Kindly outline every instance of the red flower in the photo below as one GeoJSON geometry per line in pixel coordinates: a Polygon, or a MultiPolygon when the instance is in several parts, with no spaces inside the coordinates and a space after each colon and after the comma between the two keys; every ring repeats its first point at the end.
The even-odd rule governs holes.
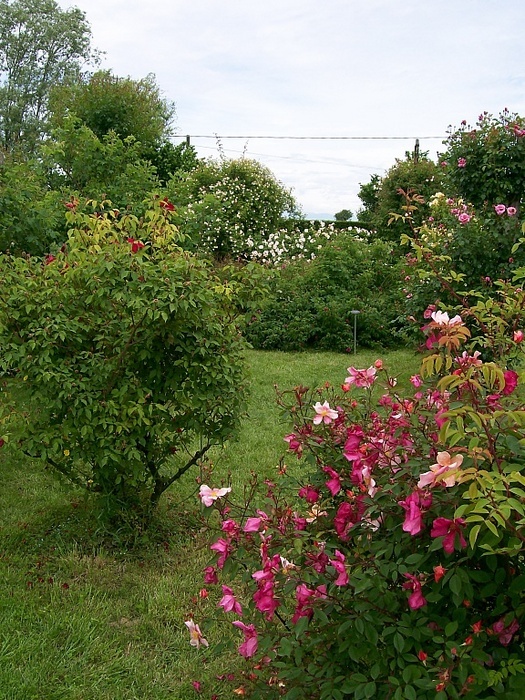
{"type": "Polygon", "coordinates": [[[167,197],[164,198],[164,199],[159,202],[160,207],[165,210],[168,211],[173,211],[175,210],[175,206],[169,201],[167,197]]]}
{"type": "Polygon", "coordinates": [[[127,241],[131,246],[131,253],[135,253],[140,249],[145,247],[145,244],[140,241],[133,238],[134,237],[129,237],[128,236],[127,241]]]}
{"type": "Polygon", "coordinates": [[[501,393],[504,395],[508,395],[514,392],[517,386],[518,382],[518,375],[515,371],[511,370],[507,370],[503,372],[505,383],[504,387],[501,393]]]}
{"type": "Polygon", "coordinates": [[[434,573],[434,579],[436,583],[440,581],[446,573],[446,569],[440,565],[438,565],[433,567],[434,573]]]}
{"type": "Polygon", "coordinates": [[[415,610],[426,605],[427,602],[422,593],[420,580],[414,574],[405,573],[404,576],[409,580],[403,584],[403,589],[411,590],[412,592],[408,599],[408,604],[411,609],[415,610]]]}
{"type": "Polygon", "coordinates": [[[434,520],[431,532],[431,537],[443,537],[443,548],[446,553],[450,554],[454,551],[456,534],[459,536],[459,543],[461,548],[467,547],[467,544],[462,533],[465,523],[464,518],[458,518],[453,520],[441,517],[434,520]]]}

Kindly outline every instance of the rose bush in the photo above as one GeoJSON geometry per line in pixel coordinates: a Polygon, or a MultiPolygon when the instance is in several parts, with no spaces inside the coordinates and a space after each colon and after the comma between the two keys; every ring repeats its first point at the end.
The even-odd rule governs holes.
{"type": "Polygon", "coordinates": [[[216,557],[205,571],[206,584],[224,581],[219,605],[242,634],[238,652],[248,660],[252,679],[260,679],[253,697],[418,699],[475,698],[521,699],[525,673],[523,630],[525,569],[525,413],[518,373],[502,365],[481,360],[480,353],[469,349],[470,332],[461,315],[434,310],[425,327],[429,350],[409,392],[398,392],[396,380],[379,360],[367,369],[350,368],[341,388],[307,389],[301,386],[280,395],[280,403],[292,419],[293,429],[285,438],[294,461],[297,456],[303,468],[281,465],[274,481],[267,481],[256,502],[236,504],[228,492],[214,500],[212,507],[220,517],[220,535],[210,547],[216,557]]]}
{"type": "Polygon", "coordinates": [[[16,377],[3,387],[0,415],[12,445],[50,466],[63,476],[124,506],[151,509],[170,485],[197,462],[213,444],[221,443],[235,432],[243,406],[245,385],[243,363],[244,342],[236,323],[242,306],[255,288],[249,270],[222,269],[219,277],[207,263],[180,249],[181,235],[172,222],[173,205],[167,200],[158,198],[150,203],[143,219],[116,210],[107,202],[94,204],[89,214],[74,199],[67,204],[70,229],[67,243],[56,254],[41,258],[0,256],[0,369],[16,377]],[[21,390],[25,401],[16,402],[21,390]]]}

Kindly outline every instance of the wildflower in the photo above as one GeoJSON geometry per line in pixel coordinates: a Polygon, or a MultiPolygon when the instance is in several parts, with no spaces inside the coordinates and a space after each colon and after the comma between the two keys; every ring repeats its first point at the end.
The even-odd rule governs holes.
{"type": "Polygon", "coordinates": [[[409,580],[403,584],[403,589],[411,590],[412,592],[408,599],[408,605],[413,610],[419,609],[427,604],[427,602],[422,593],[421,586],[421,581],[415,575],[407,573],[402,574],[409,580]]]}
{"type": "Polygon", "coordinates": [[[223,608],[225,612],[234,612],[242,616],[242,606],[237,600],[231,588],[225,585],[222,585],[223,596],[219,602],[218,605],[223,608]]]}
{"type": "Polygon", "coordinates": [[[339,474],[332,468],[328,466],[323,467],[323,471],[327,473],[331,478],[327,481],[325,485],[329,490],[332,496],[335,496],[341,489],[341,478],[339,474]]]}
{"type": "Polygon", "coordinates": [[[213,566],[207,566],[204,570],[204,582],[207,584],[214,584],[218,583],[218,578],[216,570],[213,566]]]}
{"type": "Polygon", "coordinates": [[[337,411],[330,408],[329,404],[326,400],[322,405],[319,401],[314,405],[314,409],[316,413],[313,419],[314,425],[318,425],[322,422],[325,424],[329,424],[333,420],[337,419],[338,415],[337,411]]]}
{"type": "Polygon", "coordinates": [[[212,505],[217,499],[222,497],[226,495],[231,492],[231,488],[211,488],[204,484],[200,486],[199,495],[204,505],[208,507],[212,505]]]}
{"type": "Polygon", "coordinates": [[[315,503],[319,498],[319,492],[311,486],[309,485],[301,488],[298,493],[299,497],[303,498],[309,503],[315,503]]]}
{"type": "Polygon", "coordinates": [[[250,658],[256,653],[258,644],[257,632],[253,624],[246,625],[240,621],[234,621],[232,624],[241,630],[244,635],[244,641],[238,648],[239,653],[245,658],[250,658]]]}
{"type": "Polygon", "coordinates": [[[515,371],[511,370],[506,370],[503,372],[505,384],[501,392],[504,395],[509,395],[513,393],[517,386],[518,382],[518,375],[515,371]]]}
{"type": "Polygon", "coordinates": [[[198,648],[202,645],[208,647],[209,645],[207,640],[203,636],[200,629],[198,624],[195,624],[193,620],[189,620],[184,623],[187,627],[190,633],[190,645],[198,648]]]}
{"type": "Polygon", "coordinates": [[[426,472],[421,475],[417,485],[420,490],[426,487],[431,488],[441,481],[446,487],[451,487],[455,485],[459,468],[463,461],[463,457],[460,453],[453,457],[446,451],[437,453],[437,463],[432,465],[429,472],[426,472]]]}
{"type": "Polygon", "coordinates": [[[340,539],[344,541],[348,540],[348,534],[351,529],[357,522],[361,521],[364,511],[364,507],[361,496],[358,496],[353,503],[346,501],[340,505],[334,518],[334,527],[340,539]]]}
{"type": "Polygon", "coordinates": [[[467,545],[466,541],[463,536],[463,529],[466,521],[462,518],[458,518],[453,520],[441,517],[434,520],[433,523],[431,533],[431,537],[442,537],[444,538],[442,543],[444,551],[449,554],[453,553],[455,545],[456,535],[458,535],[460,548],[465,548],[467,545]]]}
{"type": "Polygon", "coordinates": [[[496,213],[498,216],[503,215],[506,211],[506,206],[503,204],[498,204],[493,206],[496,213]]]}
{"type": "Polygon", "coordinates": [[[276,609],[279,607],[280,603],[275,596],[275,591],[273,577],[271,579],[259,580],[257,591],[253,594],[253,598],[256,607],[259,611],[265,613],[266,620],[271,620],[276,609]]]}
{"type": "Polygon", "coordinates": [[[161,208],[167,211],[173,211],[175,210],[175,206],[169,201],[167,197],[166,197],[162,200],[160,200],[159,205],[161,208]]]}
{"type": "Polygon", "coordinates": [[[128,236],[127,241],[131,246],[131,251],[132,253],[136,253],[140,249],[145,247],[145,244],[140,241],[133,238],[134,237],[129,237],[128,236]]]}
{"type": "Polygon", "coordinates": [[[231,549],[230,542],[220,537],[217,541],[210,546],[210,549],[217,552],[220,555],[218,559],[217,564],[218,568],[221,569],[224,567],[224,564],[229,556],[231,549]]]}
{"type": "Polygon", "coordinates": [[[423,381],[419,374],[416,375],[412,375],[410,378],[410,381],[412,385],[416,388],[422,387],[423,381]]]}

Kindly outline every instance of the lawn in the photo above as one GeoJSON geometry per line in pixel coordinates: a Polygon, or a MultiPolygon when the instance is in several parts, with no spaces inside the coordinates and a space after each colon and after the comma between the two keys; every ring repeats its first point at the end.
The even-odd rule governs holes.
{"type": "MultiPolygon", "coordinates": [[[[191,681],[202,682],[202,697],[232,698],[244,682],[243,667],[236,653],[227,647],[228,639],[238,637],[215,621],[217,595],[200,599],[201,571],[208,561],[207,538],[196,496],[198,472],[188,473],[162,500],[154,526],[147,531],[117,531],[110,539],[92,502],[66,484],[60,483],[38,463],[22,460],[5,446],[0,454],[0,607],[2,624],[0,642],[0,700],[184,700],[197,696],[191,681]],[[184,622],[195,608],[206,626],[210,649],[192,649],[184,622]]],[[[248,352],[248,363],[252,385],[251,398],[238,440],[213,453],[216,485],[229,481],[235,490],[244,487],[253,471],[263,477],[272,477],[285,447],[282,437],[288,431],[276,405],[274,384],[287,389],[299,384],[310,386],[343,382],[348,364],[364,367],[376,360],[377,352],[352,355],[308,353],[248,352]]],[[[411,351],[396,351],[380,355],[403,384],[417,370],[418,360],[411,351]]]]}

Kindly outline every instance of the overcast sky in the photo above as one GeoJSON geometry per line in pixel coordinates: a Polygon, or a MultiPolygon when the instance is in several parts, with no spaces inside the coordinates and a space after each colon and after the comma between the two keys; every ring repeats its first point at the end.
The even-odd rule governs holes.
{"type": "Polygon", "coordinates": [[[331,215],[345,207],[357,211],[359,183],[367,183],[373,173],[381,175],[420,138],[421,149],[434,158],[450,125],[458,126],[462,119],[474,124],[480,111],[499,113],[504,107],[525,116],[525,0],[305,0],[58,0],[62,7],[76,6],[84,11],[93,31],[93,46],[105,52],[102,66],[117,75],[139,79],[152,72],[165,97],[176,103],[176,133],[189,136],[202,157],[219,157],[215,138],[201,138],[219,134],[227,157],[249,156],[265,163],[294,194],[307,216],[331,215]],[[255,136],[302,137],[353,137],[347,140],[259,139],[255,136]]]}

